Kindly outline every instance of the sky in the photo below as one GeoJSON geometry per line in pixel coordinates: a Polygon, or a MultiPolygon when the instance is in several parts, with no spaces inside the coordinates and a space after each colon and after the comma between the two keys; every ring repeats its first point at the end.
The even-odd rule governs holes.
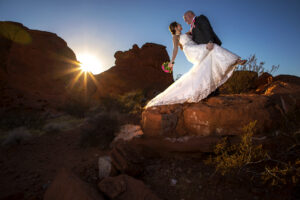
{"type": "MultiPolygon", "coordinates": [[[[150,42],[165,45],[171,58],[173,48],[172,37],[168,29],[169,24],[175,20],[183,26],[183,32],[187,32],[190,28],[184,21],[182,16],[186,10],[193,10],[197,16],[203,14],[208,17],[214,30],[222,42],[222,46],[243,58],[249,58],[250,55],[255,54],[258,60],[266,62],[264,67],[268,69],[273,65],[280,65],[279,70],[273,75],[288,74],[300,76],[300,66],[299,62],[300,54],[300,0],[294,0],[184,0],[85,0],[0,0],[0,21],[16,21],[31,29],[35,29],[53,32],[65,40],[70,48],[74,51],[77,57],[87,52],[96,56],[102,62],[102,69],[106,70],[113,66],[115,61],[114,53],[119,50],[124,51],[130,49],[134,43],[141,47],[145,42],[150,42]]],[[[179,51],[175,63],[173,75],[175,79],[178,74],[186,73],[192,66],[186,59],[182,51],[179,51]]]]}

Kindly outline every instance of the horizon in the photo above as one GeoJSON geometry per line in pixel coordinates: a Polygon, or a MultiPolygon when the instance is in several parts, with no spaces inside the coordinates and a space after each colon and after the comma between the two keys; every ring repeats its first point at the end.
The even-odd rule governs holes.
{"type": "MultiPolygon", "coordinates": [[[[286,74],[300,76],[297,57],[299,52],[298,47],[300,43],[300,24],[297,20],[300,16],[298,12],[300,4],[297,0],[279,1],[266,1],[262,2],[257,0],[240,2],[236,0],[230,0],[219,2],[215,0],[209,2],[201,1],[179,2],[175,4],[168,0],[147,2],[143,1],[130,1],[126,2],[120,1],[109,2],[92,0],[86,1],[38,1],[30,0],[26,2],[15,0],[2,0],[0,3],[1,21],[13,21],[21,23],[30,29],[53,32],[66,41],[68,45],[76,55],[77,59],[83,54],[88,53],[95,56],[103,65],[102,72],[113,66],[115,61],[114,55],[115,51],[126,51],[136,44],[140,47],[148,42],[164,45],[170,57],[172,56],[172,38],[167,26],[173,21],[177,21],[183,26],[183,32],[188,31],[189,27],[183,20],[183,13],[187,10],[192,10],[198,15],[203,14],[207,16],[211,23],[214,30],[223,43],[222,47],[246,59],[251,55],[255,54],[259,62],[265,61],[265,69],[270,69],[272,65],[280,65],[279,70],[273,75],[286,74]]],[[[192,66],[186,59],[182,51],[179,51],[175,61],[173,77],[176,78],[178,74],[185,74],[192,66]]]]}

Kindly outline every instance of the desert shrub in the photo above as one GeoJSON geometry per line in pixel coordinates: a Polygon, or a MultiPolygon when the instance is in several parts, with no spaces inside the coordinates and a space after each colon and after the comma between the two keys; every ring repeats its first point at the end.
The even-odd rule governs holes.
{"type": "Polygon", "coordinates": [[[84,118],[78,118],[68,115],[62,115],[62,116],[52,119],[47,120],[44,125],[42,130],[46,132],[47,133],[53,133],[57,132],[70,130],[78,127],[84,122],[84,118]]]}
{"type": "Polygon", "coordinates": [[[258,75],[256,72],[250,71],[234,71],[232,76],[219,88],[219,92],[223,94],[238,94],[247,92],[252,90],[256,87],[255,83],[256,79],[257,81],[258,75]]]}
{"type": "Polygon", "coordinates": [[[208,158],[204,163],[215,166],[217,172],[223,175],[230,174],[239,174],[243,172],[251,175],[251,180],[257,178],[266,184],[273,186],[279,186],[283,184],[291,184],[295,185],[299,182],[300,172],[300,161],[298,157],[299,154],[297,137],[293,137],[296,143],[290,147],[286,152],[281,152],[278,159],[273,159],[262,147],[262,145],[255,145],[252,141],[252,137],[255,130],[256,121],[250,123],[243,128],[244,133],[241,137],[240,143],[233,145],[229,145],[226,138],[216,146],[214,151],[215,155],[208,158]],[[288,155],[292,154],[296,155],[296,159],[294,158],[287,161],[288,155]]]}
{"type": "Polygon", "coordinates": [[[86,122],[81,128],[81,133],[80,146],[84,147],[97,146],[103,149],[104,149],[108,148],[110,143],[111,143],[114,138],[114,134],[120,130],[120,126],[118,118],[115,114],[110,113],[106,112],[103,112],[89,119],[88,118],[86,122]]]}
{"type": "Polygon", "coordinates": [[[13,145],[17,144],[21,144],[21,143],[30,139],[31,135],[31,134],[26,127],[19,127],[9,131],[9,132],[6,138],[2,143],[3,146],[13,145]]]}
{"type": "Polygon", "coordinates": [[[97,110],[111,111],[114,110],[120,110],[121,105],[120,104],[117,97],[110,94],[107,94],[109,95],[100,98],[98,108],[97,110]]]}
{"type": "Polygon", "coordinates": [[[4,130],[9,130],[14,129],[14,128],[23,126],[29,129],[37,129],[42,128],[45,122],[45,116],[40,113],[40,112],[29,110],[14,110],[16,111],[11,111],[3,113],[0,117],[0,128],[4,130]]]}
{"type": "Polygon", "coordinates": [[[279,69],[279,65],[275,65],[271,66],[271,69],[269,70],[264,67],[265,62],[260,62],[259,64],[256,57],[254,53],[254,55],[250,55],[247,62],[244,66],[238,66],[231,76],[223,85],[219,87],[219,93],[224,94],[237,94],[249,92],[254,90],[257,86],[257,82],[258,78],[262,73],[266,72],[270,74],[274,73],[275,72],[279,69]]]}
{"type": "Polygon", "coordinates": [[[42,128],[48,133],[58,132],[66,128],[66,123],[50,123],[48,124],[47,124],[42,128]]]}
{"type": "Polygon", "coordinates": [[[252,137],[254,133],[255,129],[256,121],[250,123],[243,128],[244,133],[241,137],[241,142],[233,145],[229,145],[225,137],[222,142],[216,145],[214,150],[215,156],[213,157],[211,156],[207,161],[206,159],[206,164],[212,164],[216,166],[216,171],[220,172],[223,175],[227,174],[232,172],[241,170],[243,167],[251,162],[255,162],[266,157],[266,153],[263,150],[261,145],[256,146],[252,144],[252,137]]]}
{"type": "Polygon", "coordinates": [[[279,69],[279,65],[272,65],[270,70],[269,68],[269,70],[264,67],[265,62],[260,62],[258,63],[257,59],[255,54],[249,56],[247,63],[243,66],[238,66],[236,70],[241,71],[252,71],[257,72],[259,76],[264,72],[268,72],[266,73],[272,74],[278,70],[279,69]]]}
{"type": "Polygon", "coordinates": [[[273,186],[291,183],[292,184],[297,184],[299,180],[300,176],[300,159],[295,160],[297,161],[287,163],[279,161],[275,166],[265,166],[265,170],[261,173],[261,177],[264,182],[264,183],[268,183],[272,185],[273,186]]]}
{"type": "Polygon", "coordinates": [[[138,91],[133,91],[120,95],[115,96],[109,95],[100,99],[100,107],[107,111],[116,110],[121,113],[134,114],[138,114],[140,113],[142,109],[142,105],[144,104],[145,100],[145,92],[141,90],[136,90],[138,91]]]}
{"type": "Polygon", "coordinates": [[[121,112],[132,114],[137,114],[141,112],[142,106],[143,101],[144,103],[145,96],[143,92],[144,91],[133,91],[135,92],[130,92],[120,96],[119,99],[120,104],[123,105],[121,112]]]}
{"type": "Polygon", "coordinates": [[[83,95],[85,93],[82,91],[77,91],[79,92],[74,92],[74,93],[68,96],[68,100],[60,106],[59,105],[58,110],[62,111],[68,114],[76,117],[81,118],[85,117],[85,114],[91,106],[91,102],[87,97],[83,95]]]}
{"type": "Polygon", "coordinates": [[[300,177],[300,161],[299,157],[300,153],[299,143],[300,139],[300,131],[298,127],[292,131],[288,133],[289,132],[282,133],[278,135],[279,139],[277,141],[277,145],[279,140],[284,142],[281,145],[280,151],[273,155],[271,159],[270,155],[264,162],[263,169],[260,175],[264,183],[267,183],[273,186],[280,186],[284,185],[289,184],[297,185],[299,181],[300,177]],[[289,141],[287,144],[284,140],[286,139],[289,141]]]}
{"type": "Polygon", "coordinates": [[[71,99],[61,107],[60,106],[59,110],[66,112],[66,113],[79,118],[83,118],[85,116],[85,112],[89,109],[90,106],[86,103],[82,101],[75,99],[71,99]]]}

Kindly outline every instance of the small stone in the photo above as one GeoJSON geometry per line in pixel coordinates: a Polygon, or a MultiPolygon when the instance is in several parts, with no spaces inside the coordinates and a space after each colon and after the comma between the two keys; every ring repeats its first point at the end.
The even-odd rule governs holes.
{"type": "Polygon", "coordinates": [[[174,186],[177,184],[177,180],[175,179],[171,179],[171,185],[174,186]]]}
{"type": "Polygon", "coordinates": [[[102,179],[109,176],[111,172],[112,165],[111,162],[111,158],[108,156],[102,156],[104,157],[99,157],[98,163],[99,173],[99,179],[102,179]]]}
{"type": "Polygon", "coordinates": [[[186,179],[187,184],[188,183],[190,183],[192,182],[188,179],[186,179]]]}
{"type": "Polygon", "coordinates": [[[42,189],[45,190],[48,188],[51,182],[50,179],[48,182],[42,185],[42,189]]]}

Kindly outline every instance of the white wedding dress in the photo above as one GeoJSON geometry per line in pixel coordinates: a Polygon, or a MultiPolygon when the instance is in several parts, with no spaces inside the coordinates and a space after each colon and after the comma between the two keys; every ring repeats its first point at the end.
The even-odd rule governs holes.
{"type": "Polygon", "coordinates": [[[210,51],[206,49],[206,44],[197,44],[192,40],[190,35],[185,34],[181,34],[179,42],[183,45],[183,51],[186,57],[190,62],[194,64],[192,68],[186,73],[182,75],[179,79],[169,86],[166,90],[159,94],[147,103],[145,108],[162,105],[183,103],[186,102],[190,103],[194,102],[198,102],[206,97],[217,88],[227,81],[232,74],[235,68],[233,65],[236,61],[240,57],[233,53],[223,48],[216,44],[214,44],[214,48],[210,51]]]}

